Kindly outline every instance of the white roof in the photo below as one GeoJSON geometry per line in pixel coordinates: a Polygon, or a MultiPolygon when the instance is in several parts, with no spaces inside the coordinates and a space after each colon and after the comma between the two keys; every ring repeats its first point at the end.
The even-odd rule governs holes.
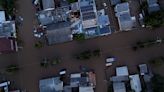
{"type": "Polygon", "coordinates": [[[141,92],[142,91],[141,84],[139,76],[139,74],[134,74],[136,75],[131,75],[129,76],[130,80],[131,88],[132,89],[136,92],[141,92]]]}
{"type": "Polygon", "coordinates": [[[114,92],[126,92],[126,90],[125,83],[121,82],[114,82],[113,85],[114,92]]]}
{"type": "Polygon", "coordinates": [[[0,11],[0,22],[2,22],[6,21],[5,14],[5,12],[4,11],[0,11]]]}
{"type": "Polygon", "coordinates": [[[129,74],[127,66],[122,66],[124,67],[117,67],[116,70],[116,75],[119,76],[128,76],[129,74]]]}
{"type": "Polygon", "coordinates": [[[76,78],[81,77],[81,73],[77,73],[75,74],[71,74],[71,78],[76,78]]]}
{"type": "Polygon", "coordinates": [[[90,87],[79,87],[79,92],[94,92],[93,87],[89,86],[90,87]]]}

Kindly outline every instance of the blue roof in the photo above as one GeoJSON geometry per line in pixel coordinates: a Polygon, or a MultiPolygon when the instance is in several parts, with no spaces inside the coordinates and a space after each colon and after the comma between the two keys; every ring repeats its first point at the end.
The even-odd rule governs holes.
{"type": "Polygon", "coordinates": [[[110,24],[108,15],[102,15],[98,16],[98,24],[101,25],[105,26],[106,25],[110,24]]]}
{"type": "Polygon", "coordinates": [[[110,31],[109,26],[106,26],[100,29],[100,34],[102,34],[111,33],[111,29],[110,31]]]}

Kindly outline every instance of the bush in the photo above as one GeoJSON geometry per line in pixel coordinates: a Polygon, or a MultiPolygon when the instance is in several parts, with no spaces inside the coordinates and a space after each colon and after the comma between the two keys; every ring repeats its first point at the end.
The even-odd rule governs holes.
{"type": "Polygon", "coordinates": [[[86,50],[88,51],[81,52],[80,54],[76,55],[76,58],[81,60],[85,60],[90,59],[92,55],[90,50],[86,50]]]}
{"type": "Polygon", "coordinates": [[[100,56],[100,49],[97,49],[93,51],[93,56],[100,56]]]}
{"type": "Polygon", "coordinates": [[[15,7],[15,1],[17,0],[0,0],[0,6],[2,6],[8,15],[9,15],[13,16],[14,14],[13,15],[13,10],[15,7]]]}
{"type": "Polygon", "coordinates": [[[47,68],[49,64],[49,60],[46,58],[45,58],[41,61],[40,65],[43,67],[47,68]]]}
{"type": "Polygon", "coordinates": [[[159,12],[155,12],[147,16],[146,15],[144,21],[146,25],[146,26],[150,26],[155,28],[160,26],[164,25],[164,17],[163,19],[164,15],[164,12],[162,11],[157,11],[159,12]]]}
{"type": "Polygon", "coordinates": [[[40,41],[37,42],[37,44],[36,42],[34,46],[37,48],[42,48],[44,46],[42,42],[40,41]]]}
{"type": "Polygon", "coordinates": [[[153,92],[163,92],[164,90],[164,77],[156,74],[157,75],[154,75],[152,79],[152,83],[153,85],[152,84],[153,88],[153,92]]]}
{"type": "Polygon", "coordinates": [[[61,59],[60,58],[56,58],[52,60],[51,63],[52,66],[60,63],[61,61],[61,59]]]}
{"type": "Polygon", "coordinates": [[[69,3],[73,3],[79,1],[77,0],[68,0],[69,3]]]}
{"type": "Polygon", "coordinates": [[[162,57],[158,57],[152,60],[150,60],[150,64],[157,66],[162,66],[160,65],[164,64],[164,57],[160,56],[162,57]]]}
{"type": "Polygon", "coordinates": [[[16,65],[9,65],[8,67],[7,65],[6,71],[9,73],[14,73],[18,71],[19,69],[20,68],[16,65]]]}
{"type": "Polygon", "coordinates": [[[81,33],[82,34],[73,34],[73,40],[77,40],[80,41],[85,40],[85,34],[81,33]]]}

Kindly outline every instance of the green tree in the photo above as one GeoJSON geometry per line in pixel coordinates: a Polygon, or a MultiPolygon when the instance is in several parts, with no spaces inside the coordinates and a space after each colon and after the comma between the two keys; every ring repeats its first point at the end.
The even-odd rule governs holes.
{"type": "Polygon", "coordinates": [[[160,26],[164,25],[164,11],[160,11],[152,13],[150,15],[146,16],[145,17],[144,21],[147,26],[150,26],[155,28],[160,26]]]}
{"type": "Polygon", "coordinates": [[[157,74],[155,74],[152,79],[153,92],[163,92],[164,90],[164,77],[157,74]]]}
{"type": "Polygon", "coordinates": [[[81,33],[79,34],[73,34],[73,39],[76,40],[80,41],[85,40],[85,34],[81,33]]]}
{"type": "Polygon", "coordinates": [[[10,65],[6,67],[6,72],[10,73],[14,73],[18,71],[19,69],[20,68],[16,65],[10,65]]]}
{"type": "Polygon", "coordinates": [[[93,51],[93,56],[100,56],[100,49],[97,49],[93,51]]]}
{"type": "Polygon", "coordinates": [[[73,3],[79,1],[77,0],[66,0],[70,3],[73,3]]]}
{"type": "Polygon", "coordinates": [[[37,48],[41,48],[45,45],[40,41],[37,42],[37,44],[36,42],[34,46],[37,48]]]}

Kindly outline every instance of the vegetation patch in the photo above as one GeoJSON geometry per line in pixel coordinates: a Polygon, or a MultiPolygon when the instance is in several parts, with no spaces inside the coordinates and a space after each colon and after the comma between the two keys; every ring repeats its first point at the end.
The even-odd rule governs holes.
{"type": "Polygon", "coordinates": [[[73,40],[75,40],[80,41],[85,40],[85,34],[81,33],[79,34],[73,34],[73,40]]]}
{"type": "Polygon", "coordinates": [[[157,74],[155,74],[152,79],[152,82],[153,86],[152,84],[153,88],[153,92],[163,92],[164,90],[164,77],[157,74]]]}
{"type": "Polygon", "coordinates": [[[147,16],[145,16],[144,21],[147,27],[148,26],[155,28],[161,26],[163,26],[164,24],[164,11],[161,10],[161,11],[156,12],[152,13],[147,16]]]}

